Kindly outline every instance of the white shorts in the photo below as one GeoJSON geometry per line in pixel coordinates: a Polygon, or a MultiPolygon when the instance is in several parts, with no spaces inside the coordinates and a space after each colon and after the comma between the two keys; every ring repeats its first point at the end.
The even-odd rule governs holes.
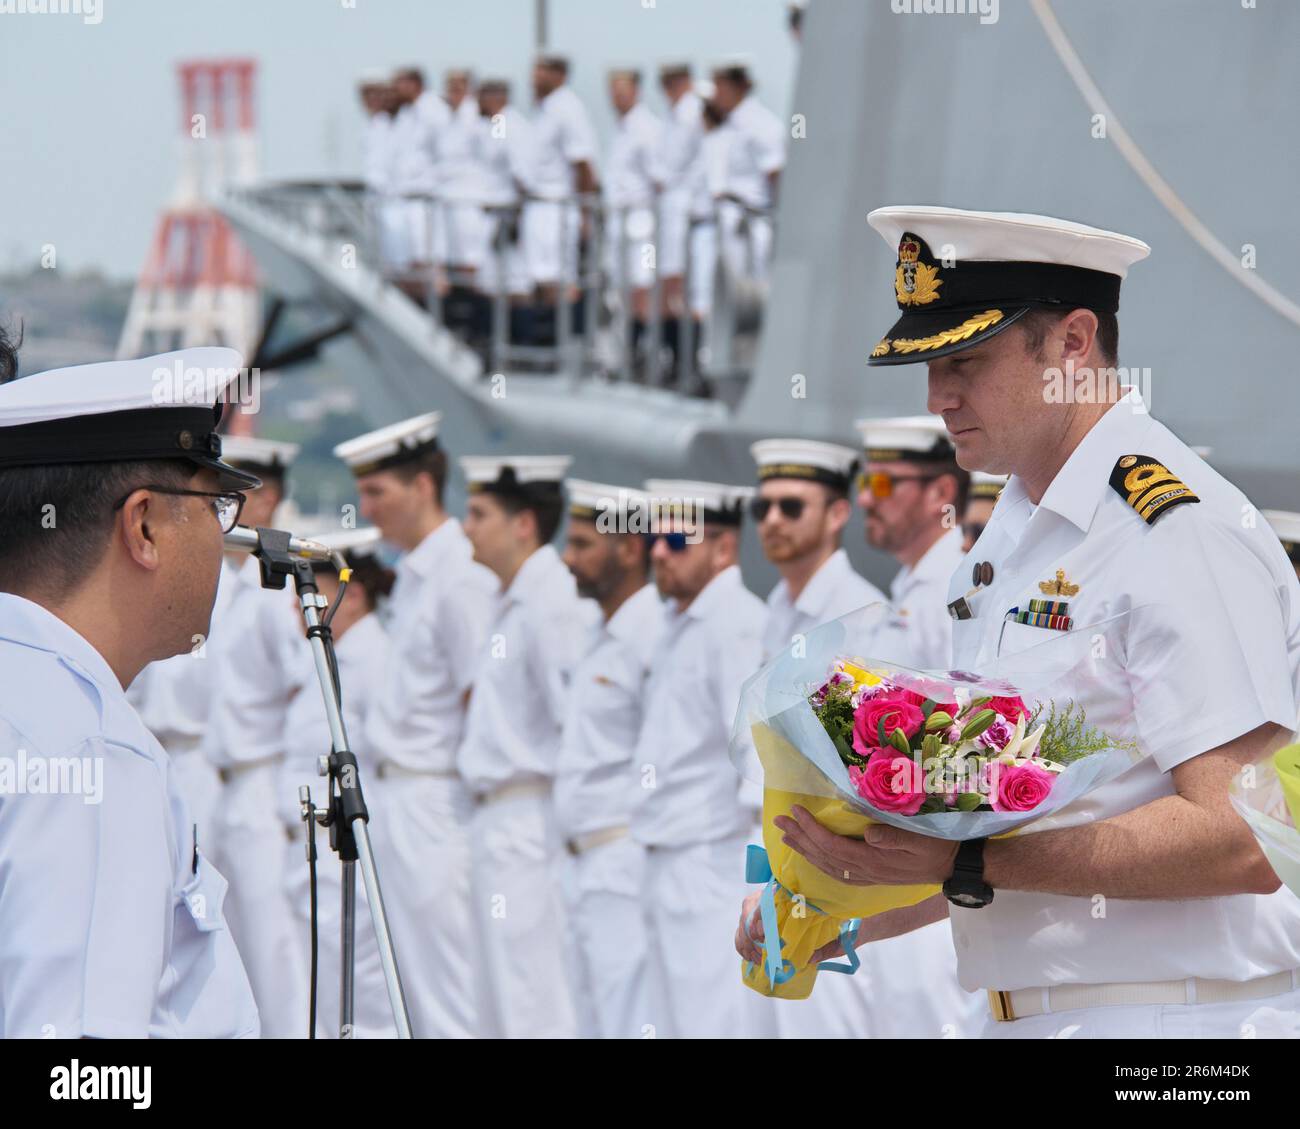
{"type": "Polygon", "coordinates": [[[654,210],[650,208],[615,209],[606,228],[604,255],[604,266],[610,285],[619,288],[646,289],[654,284],[656,255],[654,210]]]}
{"type": "Polygon", "coordinates": [[[710,221],[698,222],[691,228],[690,237],[691,254],[688,299],[691,311],[698,316],[706,316],[712,309],[717,263],[717,238],[716,225],[710,221]]]}
{"type": "Polygon", "coordinates": [[[530,201],[523,210],[521,236],[526,264],[531,280],[537,284],[551,284],[577,281],[577,273],[580,215],[576,205],[544,201],[530,201]]]}
{"type": "Polygon", "coordinates": [[[486,261],[491,228],[488,217],[479,206],[470,204],[440,204],[438,208],[439,221],[437,243],[439,254],[437,261],[451,265],[481,269],[486,261]]]}
{"type": "Polygon", "coordinates": [[[658,262],[661,276],[668,277],[682,276],[685,272],[687,241],[689,237],[689,194],[679,191],[670,191],[661,196],[660,211],[660,227],[658,243],[658,262]]]}

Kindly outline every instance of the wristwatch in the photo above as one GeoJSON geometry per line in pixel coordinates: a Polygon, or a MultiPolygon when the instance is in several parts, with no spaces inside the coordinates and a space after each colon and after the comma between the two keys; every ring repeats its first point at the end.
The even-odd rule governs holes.
{"type": "Polygon", "coordinates": [[[952,874],[942,885],[943,894],[955,905],[973,909],[982,908],[992,902],[995,890],[984,880],[984,851],[986,838],[962,841],[955,858],[952,874]]]}

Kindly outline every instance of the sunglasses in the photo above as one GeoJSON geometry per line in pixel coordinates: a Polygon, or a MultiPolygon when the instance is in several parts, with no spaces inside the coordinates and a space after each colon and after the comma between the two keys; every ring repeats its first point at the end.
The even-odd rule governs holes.
{"type": "Polygon", "coordinates": [[[874,498],[883,499],[891,496],[896,485],[901,482],[911,481],[926,482],[934,480],[937,476],[932,474],[896,475],[881,471],[859,474],[857,484],[859,492],[869,491],[874,498]]]}
{"type": "Polygon", "coordinates": [[[652,551],[658,541],[663,540],[671,553],[683,553],[688,545],[688,535],[684,532],[671,532],[667,533],[659,533],[647,534],[647,548],[652,551]]]}
{"type": "Polygon", "coordinates": [[[212,509],[220,524],[223,534],[231,532],[237,523],[246,498],[245,494],[238,492],[227,493],[211,492],[167,487],[149,484],[144,484],[134,488],[114,505],[113,510],[120,509],[136,490],[145,489],[158,493],[180,496],[204,497],[213,499],[212,509]]]}
{"type": "Polygon", "coordinates": [[[778,499],[755,497],[749,501],[749,511],[755,521],[761,523],[766,517],[773,505],[778,506],[781,515],[788,520],[794,521],[800,518],[805,508],[805,501],[799,498],[785,497],[778,499]]]}

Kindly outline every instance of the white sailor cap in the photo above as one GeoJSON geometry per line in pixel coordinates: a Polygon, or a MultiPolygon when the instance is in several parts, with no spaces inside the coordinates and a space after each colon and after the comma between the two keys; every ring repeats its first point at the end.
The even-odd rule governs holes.
{"type": "Polygon", "coordinates": [[[263,476],[282,477],[301,451],[298,444],[240,435],[223,436],[223,458],[241,468],[263,476]]]}
{"type": "Polygon", "coordinates": [[[697,518],[709,523],[731,526],[741,525],[745,503],[756,494],[753,487],[685,480],[665,480],[653,479],[646,481],[645,486],[653,512],[660,517],[672,517],[697,518]]]}
{"type": "Polygon", "coordinates": [[[131,360],[103,362],[46,371],[0,385],[0,470],[6,467],[180,459],[217,471],[222,489],[245,490],[259,485],[259,478],[222,462],[223,443],[217,429],[224,408],[223,395],[243,370],[243,357],[231,348],[199,347],[131,360]]]}
{"type": "Polygon", "coordinates": [[[987,499],[996,500],[1005,486],[1007,481],[1006,477],[992,474],[982,471],[971,471],[970,476],[970,483],[968,491],[968,499],[987,499]]]}
{"type": "Polygon", "coordinates": [[[564,483],[568,499],[569,517],[587,521],[598,521],[603,515],[609,520],[619,521],[619,530],[625,529],[632,515],[639,513],[648,519],[650,496],[642,490],[570,478],[564,483]]]}
{"type": "Polygon", "coordinates": [[[942,419],[933,415],[857,420],[855,425],[861,436],[867,460],[874,462],[913,461],[951,461],[955,459],[955,451],[942,419]]]}
{"type": "Polygon", "coordinates": [[[1065,311],[1080,307],[1113,313],[1118,310],[1120,285],[1131,265],[1150,254],[1149,245],[1133,237],[1051,217],[1027,214],[972,211],[930,206],[888,207],[869,212],[868,222],[897,253],[893,284],[901,317],[873,349],[868,364],[887,365],[926,361],[964,349],[999,333],[1034,308],[1054,307],[1065,311]]]}
{"type": "Polygon", "coordinates": [[[1271,510],[1262,511],[1265,519],[1279,538],[1290,560],[1300,565],[1300,513],[1271,510]]]}
{"type": "Polygon", "coordinates": [[[333,454],[345,463],[357,478],[412,461],[438,448],[437,437],[442,412],[434,411],[400,421],[342,442],[333,448],[333,454]]]}
{"type": "Polygon", "coordinates": [[[760,482],[780,478],[787,478],[820,482],[839,490],[846,491],[858,467],[859,452],[855,449],[821,441],[796,438],[761,440],[751,445],[750,451],[757,464],[757,475],[760,482]]]}
{"type": "Polygon", "coordinates": [[[560,495],[565,473],[572,462],[572,457],[563,455],[535,455],[531,456],[462,456],[459,461],[466,476],[469,493],[491,493],[541,501],[556,498],[560,495]]]}
{"type": "Polygon", "coordinates": [[[378,68],[369,68],[362,71],[357,78],[357,86],[361,89],[386,86],[391,84],[391,72],[378,68]]]}

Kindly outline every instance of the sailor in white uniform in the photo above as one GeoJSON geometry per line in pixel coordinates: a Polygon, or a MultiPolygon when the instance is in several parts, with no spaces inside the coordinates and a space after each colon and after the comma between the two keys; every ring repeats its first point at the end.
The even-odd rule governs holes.
{"type": "Polygon", "coordinates": [[[656,517],[651,554],[658,591],[671,603],[646,687],[643,722],[634,757],[641,784],[631,819],[632,835],[647,851],[642,907],[649,951],[650,1001],[649,1031],[670,1037],[750,1037],[774,1033],[772,1005],[744,986],[737,961],[724,944],[733,926],[736,900],[743,894],[746,845],[755,839],[761,797],[750,792],[729,758],[728,745],[742,684],[760,664],[766,608],[744,585],[736,559],[743,507],[752,489],[711,483],[653,480],[645,483],[656,517]]]}
{"type": "MultiPolygon", "coordinates": [[[[187,651],[208,629],[221,558],[222,536],[237,520],[243,495],[258,480],[221,462],[218,398],[243,365],[238,352],[197,347],[173,354],[55,370],[0,385],[0,732],[0,1036],[9,1037],[256,1037],[260,1028],[251,990],[223,916],[226,881],[203,853],[165,751],[146,729],[123,693],[145,664],[187,651]]],[[[0,334],[0,372],[12,352],[0,334]]]]}
{"type": "Polygon", "coordinates": [[[484,266],[480,276],[480,288],[488,293],[497,294],[503,286],[516,302],[531,293],[532,286],[522,244],[522,203],[532,189],[533,135],[531,122],[509,101],[510,85],[502,79],[486,79],[478,86],[478,104],[482,120],[474,137],[476,158],[482,180],[481,198],[489,208],[489,222],[484,233],[484,266]]]}
{"type": "MultiPolygon", "coordinates": [[[[385,816],[373,803],[376,764],[365,742],[366,722],[381,689],[388,656],[388,638],[375,607],[391,588],[394,576],[375,555],[381,537],[376,527],[326,531],[312,538],[343,554],[352,574],[340,601],[340,582],[333,562],[312,562],[318,590],[327,599],[341,691],[342,715],[350,749],[357,757],[363,791],[376,826],[385,816]]],[[[304,967],[310,967],[310,873],[305,849],[307,829],[301,815],[298,790],[305,784],[317,809],[328,807],[327,780],[318,773],[318,760],[332,749],[330,729],[311,650],[301,651],[301,686],[285,716],[285,751],[278,787],[279,812],[288,832],[284,870],[285,890],[294,914],[304,967]]],[[[329,831],[317,826],[317,1038],[340,1036],[340,950],[341,862],[329,846],[329,831]]],[[[367,888],[357,868],[354,963],[354,1008],[351,1038],[395,1037],[396,1029],[367,901],[367,888]]],[[[387,889],[388,867],[376,865],[387,889]]]]}
{"type": "Polygon", "coordinates": [[[496,615],[475,671],[465,732],[458,757],[459,769],[473,791],[477,802],[472,824],[474,905],[480,922],[490,1005],[484,1033],[508,1037],[567,1037],[578,1033],[568,948],[574,942],[563,912],[560,866],[563,852],[553,812],[552,786],[571,678],[598,609],[578,596],[573,577],[551,545],[563,514],[562,478],[570,460],[567,456],[462,457],[469,488],[465,529],[477,559],[495,574],[501,586],[496,615]]]}
{"type": "MultiPolygon", "coordinates": [[[[202,754],[219,768],[223,784],[215,820],[215,856],[232,883],[227,909],[231,932],[239,946],[261,1012],[263,1033],[269,1037],[304,1036],[307,1029],[306,969],[297,961],[299,937],[283,886],[282,867],[286,837],[276,794],[284,751],[285,713],[301,685],[303,656],[311,654],[291,583],[283,590],[263,589],[257,559],[231,552],[223,566],[223,584],[229,582],[231,596],[207,649],[212,697],[202,754]]],[[[259,438],[231,436],[224,445],[230,462],[262,477],[262,486],[249,495],[240,521],[249,528],[274,526],[275,513],[284,495],[286,476],[299,447],[259,438]]]]}
{"type": "Polygon", "coordinates": [[[720,66],[714,70],[715,102],[725,118],[726,147],[725,168],[719,213],[721,255],[734,277],[760,286],[766,282],[772,250],[773,229],[771,216],[785,159],[786,128],[778,117],[757,100],[747,64],[737,61],[720,66]]]}
{"type": "Polygon", "coordinates": [[[880,656],[919,669],[950,669],[952,619],[947,610],[947,586],[963,556],[960,523],[970,476],[957,464],[942,421],[936,415],[857,421],[865,452],[865,467],[858,494],[868,544],[891,555],[902,566],[890,583],[890,601],[896,613],[890,652],[880,656]]]}
{"type": "MultiPolygon", "coordinates": [[[[659,162],[660,213],[659,217],[658,266],[662,281],[665,310],[669,318],[679,318],[685,315],[685,280],[690,200],[689,173],[699,154],[704,131],[702,99],[693,87],[690,63],[681,62],[662,65],[659,70],[660,87],[670,109],[662,135],[659,162]]],[[[666,332],[666,339],[675,341],[675,333],[666,332]]]]}
{"type": "Polygon", "coordinates": [[[641,491],[571,479],[565,482],[569,500],[567,541],[563,560],[574,576],[579,594],[600,604],[601,622],[592,629],[583,656],[573,672],[555,773],[554,796],[556,821],[567,851],[564,879],[581,1033],[586,1036],[640,1038],[648,1018],[645,939],[640,915],[645,849],[629,836],[629,818],[641,780],[632,756],[643,717],[644,686],[664,622],[665,609],[649,576],[646,497],[641,491]]]}
{"type": "Polygon", "coordinates": [[[370,224],[383,264],[392,267],[401,266],[404,237],[401,232],[402,213],[391,196],[394,187],[396,152],[395,114],[397,110],[397,95],[387,75],[381,72],[366,72],[358,82],[358,90],[366,116],[362,146],[362,179],[366,189],[365,201],[370,224]]]}
{"type": "Polygon", "coordinates": [[[471,73],[464,69],[450,69],[444,75],[445,99],[449,114],[438,141],[438,176],[441,191],[448,200],[439,210],[440,239],[449,282],[461,286],[474,286],[485,261],[488,223],[482,205],[484,181],[476,140],[482,126],[477,96],[473,90],[471,73]]]}
{"type": "Polygon", "coordinates": [[[370,783],[371,802],[378,815],[371,830],[413,1030],[417,1037],[470,1037],[482,1032],[478,987],[483,975],[471,907],[469,827],[472,799],[455,765],[466,716],[466,697],[491,616],[496,579],[472,560],[472,551],[459,522],[444,509],[442,500],[448,474],[447,455],[438,437],[440,413],[432,411],[341,443],[334,451],[356,476],[362,516],[377,526],[387,542],[403,550],[390,600],[390,653],[381,683],[356,743],[376,767],[370,783]]]}
{"type": "Polygon", "coordinates": [[[650,289],[656,276],[658,185],[664,176],[659,163],[664,124],[647,108],[641,98],[641,75],[636,68],[611,69],[608,78],[609,97],[617,119],[607,154],[603,187],[606,212],[604,268],[611,287],[619,294],[629,293],[630,308],[624,314],[632,319],[631,345],[634,353],[640,348],[650,317],[650,289]]]}
{"type": "Polygon", "coordinates": [[[595,134],[585,107],[567,82],[568,61],[558,56],[543,56],[534,65],[533,84],[537,107],[533,120],[534,158],[531,186],[538,198],[525,208],[523,219],[524,249],[532,279],[546,302],[554,303],[563,288],[571,293],[577,282],[579,234],[583,219],[576,204],[562,203],[575,195],[597,191],[595,134]]]}
{"type": "Polygon", "coordinates": [[[444,248],[438,244],[440,227],[432,222],[436,208],[433,198],[441,191],[439,152],[443,134],[450,124],[451,113],[445,101],[434,92],[425,88],[422,70],[410,66],[396,72],[393,79],[400,106],[394,119],[392,140],[394,155],[392,191],[400,198],[401,210],[406,216],[405,264],[411,267],[420,267],[442,261],[444,248]]]}
{"type": "Polygon", "coordinates": [[[868,219],[899,255],[894,280],[902,317],[872,351],[873,364],[928,362],[930,410],[942,415],[963,467],[1011,475],[988,525],[952,581],[955,664],[972,671],[1009,654],[1033,663],[1031,648],[1067,628],[1118,638],[1107,652],[1118,669],[1103,685],[1078,684],[1078,699],[1092,725],[1133,724],[1141,757],[1127,772],[1058,813],[1050,830],[958,845],[884,827],[862,843],[791,824],[790,841],[817,865],[865,882],[945,882],[963,986],[990,991],[990,1016],[983,1034],[994,1037],[1296,1037],[1300,1027],[1300,903],[1279,881],[1227,797],[1232,776],[1285,742],[1295,722],[1300,654],[1300,584],[1276,536],[1239,492],[1148,413],[1136,390],[1111,387],[1104,374],[1116,371],[1120,280],[1150,249],[1137,239],[1049,217],[920,207],[878,209],[868,219]],[[1067,371],[1099,380],[1086,396],[1044,397],[1044,376],[1067,371]]]}

